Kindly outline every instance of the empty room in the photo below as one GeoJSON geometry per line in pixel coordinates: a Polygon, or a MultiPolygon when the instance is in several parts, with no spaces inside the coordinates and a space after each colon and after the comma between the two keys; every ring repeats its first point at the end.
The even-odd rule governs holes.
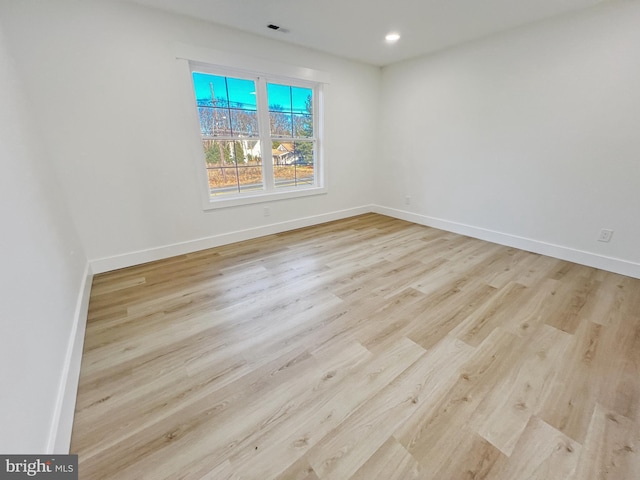
{"type": "Polygon", "coordinates": [[[30,468],[61,468],[70,479],[374,479],[635,480],[640,478],[640,2],[636,0],[429,0],[367,1],[247,0],[0,0],[0,190],[3,226],[0,319],[0,478],[18,478],[30,468]]]}

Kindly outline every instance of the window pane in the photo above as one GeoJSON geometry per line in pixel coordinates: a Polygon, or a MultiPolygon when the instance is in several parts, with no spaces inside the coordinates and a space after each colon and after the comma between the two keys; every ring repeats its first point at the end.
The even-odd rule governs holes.
{"type": "Polygon", "coordinates": [[[257,112],[244,110],[231,110],[231,127],[233,131],[233,136],[244,137],[254,137],[258,136],[258,125],[257,112]]]}
{"type": "Polygon", "coordinates": [[[263,189],[261,157],[259,142],[249,140],[225,141],[204,139],[203,144],[209,182],[210,194],[216,195],[236,194],[240,192],[247,192],[263,189]]]}
{"type": "Polygon", "coordinates": [[[313,103],[313,90],[308,88],[296,87],[286,85],[274,84],[268,83],[267,87],[272,136],[277,137],[313,137],[313,121],[312,117],[313,103]]]}
{"type": "Polygon", "coordinates": [[[311,115],[301,114],[293,114],[293,123],[294,137],[313,137],[313,119],[311,115]]]}
{"type": "Polygon", "coordinates": [[[312,89],[307,88],[295,87],[291,87],[292,91],[292,111],[295,113],[299,113],[312,114],[313,102],[312,103],[313,93],[312,89]]]}
{"type": "Polygon", "coordinates": [[[233,106],[247,110],[257,110],[257,106],[255,85],[252,80],[240,79],[228,77],[223,77],[226,78],[229,105],[233,108],[233,106]]]}
{"type": "Polygon", "coordinates": [[[271,133],[273,137],[293,137],[293,131],[292,116],[290,113],[286,113],[278,111],[269,111],[270,117],[271,133]]]}
{"type": "Polygon", "coordinates": [[[215,136],[230,136],[232,133],[230,120],[229,116],[229,112],[228,108],[212,108],[213,114],[213,128],[210,135],[215,136]]]}
{"type": "Polygon", "coordinates": [[[201,135],[213,135],[214,129],[214,112],[212,106],[198,105],[198,113],[200,125],[201,135]]]}
{"type": "Polygon", "coordinates": [[[225,77],[218,76],[196,72],[193,72],[192,76],[194,85],[195,94],[198,105],[213,105],[213,100],[215,97],[217,107],[228,107],[228,97],[226,93],[226,86],[225,77]]]}
{"type": "Polygon", "coordinates": [[[257,107],[254,81],[194,72],[192,74],[195,93],[199,114],[201,133],[206,136],[258,136],[257,107]]]}
{"type": "Polygon", "coordinates": [[[273,141],[272,148],[274,179],[276,188],[288,188],[314,185],[314,145],[312,141],[289,142],[281,142],[273,141]]]}
{"type": "Polygon", "coordinates": [[[291,112],[292,108],[291,90],[290,86],[267,83],[267,93],[269,108],[269,110],[291,112]]]}
{"type": "Polygon", "coordinates": [[[198,110],[201,134],[204,136],[214,136],[231,135],[231,127],[230,120],[228,116],[228,109],[216,108],[209,105],[198,105],[198,110]]]}

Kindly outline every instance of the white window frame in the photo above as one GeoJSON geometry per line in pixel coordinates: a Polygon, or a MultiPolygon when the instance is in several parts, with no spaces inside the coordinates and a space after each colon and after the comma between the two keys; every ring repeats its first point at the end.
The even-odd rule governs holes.
{"type": "MultiPolygon", "coordinates": [[[[328,76],[322,72],[248,57],[239,56],[221,52],[207,51],[204,55],[202,50],[194,52],[192,47],[187,55],[178,55],[179,59],[186,61],[189,73],[189,86],[192,101],[190,105],[199,143],[198,170],[202,187],[202,205],[204,210],[230,207],[324,194],[328,191],[326,180],[327,172],[324,155],[324,97],[328,76]],[[264,189],[260,191],[243,192],[217,197],[210,194],[206,163],[202,149],[202,140],[192,77],[192,71],[222,76],[253,80],[256,84],[258,125],[259,136],[251,139],[261,142],[263,178],[264,189]],[[288,142],[305,139],[271,137],[268,103],[266,83],[273,83],[313,89],[314,153],[314,185],[282,189],[275,189],[271,141],[288,142]],[[257,66],[249,70],[248,66],[257,66]]],[[[232,140],[222,136],[221,140],[232,140]]]]}

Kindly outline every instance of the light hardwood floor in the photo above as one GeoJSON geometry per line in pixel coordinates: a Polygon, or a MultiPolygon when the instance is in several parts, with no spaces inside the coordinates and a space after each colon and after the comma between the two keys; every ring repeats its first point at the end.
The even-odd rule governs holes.
{"type": "Polygon", "coordinates": [[[640,280],[638,280],[373,214],[367,215],[200,252],[96,276],[93,283],[71,450],[79,455],[81,479],[371,479],[640,480],[640,280]]]}

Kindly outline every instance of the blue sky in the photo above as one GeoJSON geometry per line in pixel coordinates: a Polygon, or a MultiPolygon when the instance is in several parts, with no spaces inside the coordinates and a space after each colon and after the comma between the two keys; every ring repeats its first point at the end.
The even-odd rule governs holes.
{"type": "MultiPolygon", "coordinates": [[[[216,98],[224,98],[232,102],[243,103],[245,109],[256,110],[255,86],[253,81],[229,77],[225,77],[208,74],[193,72],[193,80],[195,92],[197,99],[211,99],[211,85],[216,98]]],[[[308,96],[312,94],[312,89],[267,83],[267,90],[268,102],[270,106],[275,105],[281,106],[284,111],[292,111],[296,113],[307,113],[305,103],[308,96]]]]}

